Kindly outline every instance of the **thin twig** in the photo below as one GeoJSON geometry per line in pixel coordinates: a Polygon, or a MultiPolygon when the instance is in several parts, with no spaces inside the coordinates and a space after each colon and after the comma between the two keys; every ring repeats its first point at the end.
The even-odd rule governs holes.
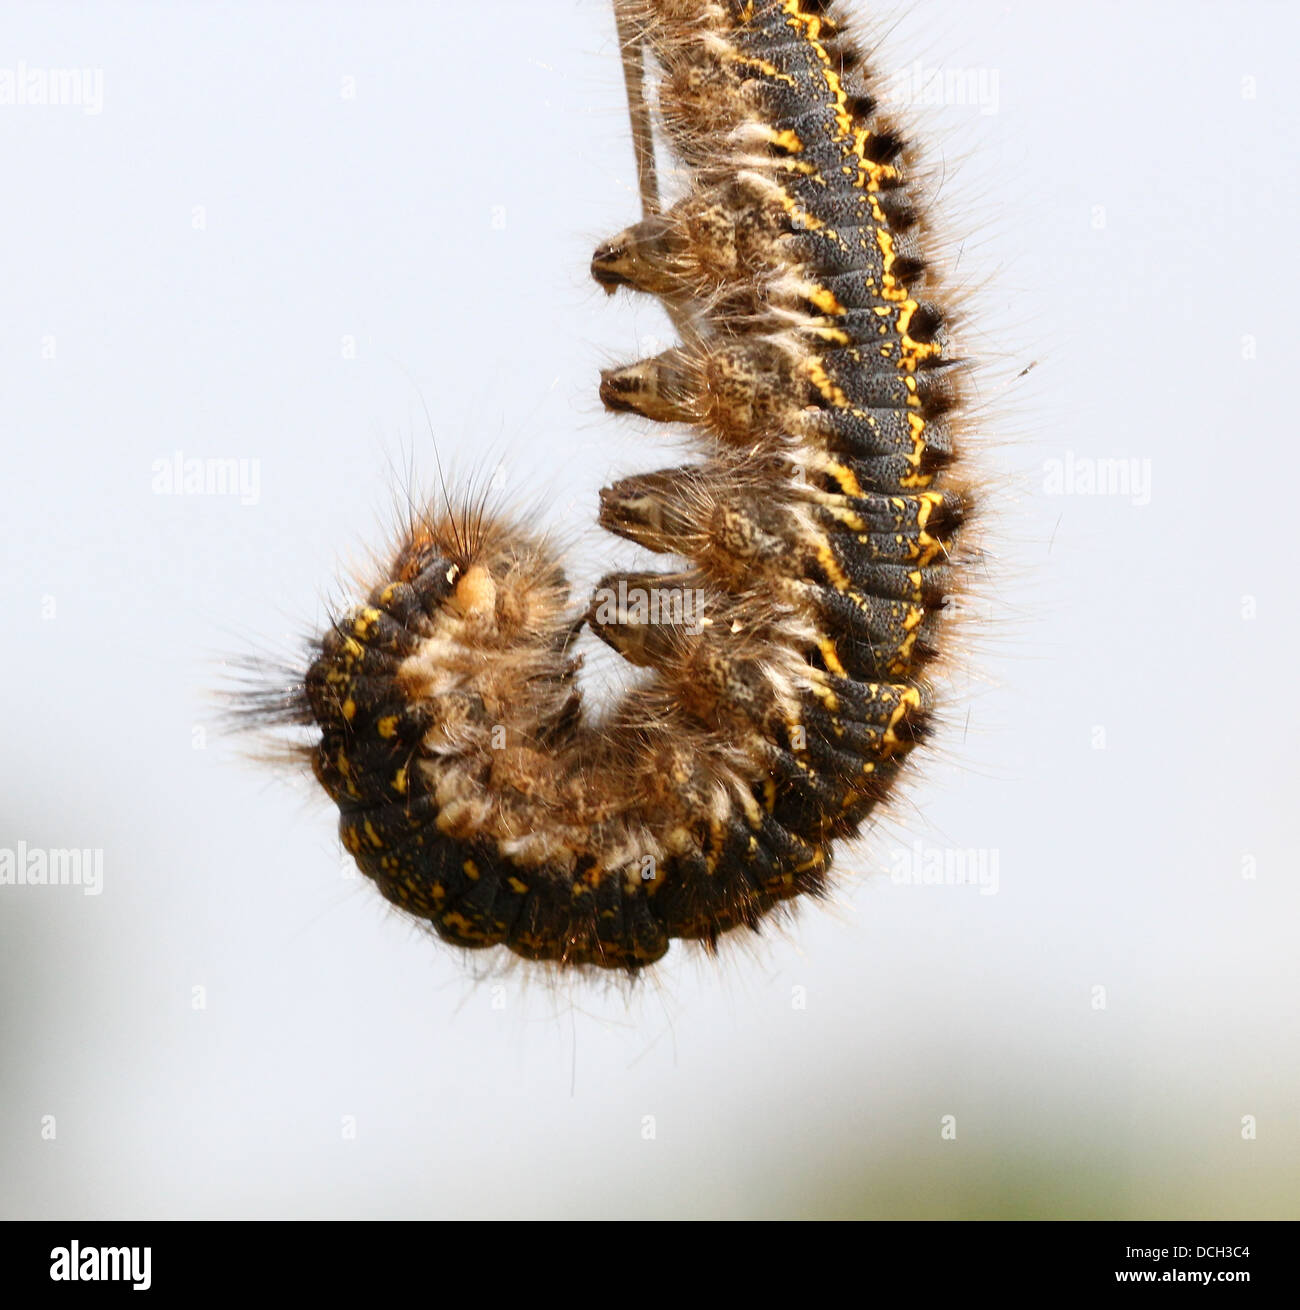
{"type": "Polygon", "coordinates": [[[653,132],[645,90],[644,42],[641,31],[626,5],[614,0],[615,14],[621,50],[628,106],[642,206],[643,217],[650,217],[660,212],[660,204],[653,132]]]}

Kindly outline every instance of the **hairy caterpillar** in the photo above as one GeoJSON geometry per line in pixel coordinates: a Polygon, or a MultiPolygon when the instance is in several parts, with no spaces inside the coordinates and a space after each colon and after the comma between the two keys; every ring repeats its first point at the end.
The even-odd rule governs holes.
{"type": "Polygon", "coordinates": [[[652,148],[638,140],[646,217],[596,250],[591,273],[606,290],[629,288],[661,298],[683,338],[672,350],[603,375],[599,392],[607,408],[693,429],[700,462],[622,480],[601,492],[600,523],[611,532],[683,562],[676,570],[607,575],[586,608],[574,608],[559,557],[525,525],[481,509],[414,515],[390,564],[363,603],[337,616],[279,710],[283,720],[312,727],[311,768],[339,808],[342,842],[386,898],[464,948],[503,945],[525,958],[636,970],[661,958],[675,937],[712,943],[734,927],[754,927],[791,898],[824,892],[834,841],[852,836],[883,799],[931,721],[926,665],[939,650],[939,617],[954,586],[955,547],[972,513],[972,492],[954,473],[953,417],[962,402],[924,252],[924,230],[905,141],[880,115],[864,60],[833,5],[819,0],[615,0],[629,55],[649,54],[660,71],[657,128],[688,176],[684,197],[665,212],[655,203],[652,148]],[[649,676],[598,724],[583,712],[573,643],[584,625],[649,676]]]}

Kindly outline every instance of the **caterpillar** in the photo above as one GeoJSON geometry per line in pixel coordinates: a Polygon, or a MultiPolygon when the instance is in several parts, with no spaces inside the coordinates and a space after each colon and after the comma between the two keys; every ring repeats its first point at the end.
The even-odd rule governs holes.
{"type": "Polygon", "coordinates": [[[604,371],[598,390],[606,409],[690,431],[697,462],[625,478],[600,492],[599,524],[672,562],[662,570],[609,573],[585,606],[572,600],[559,552],[527,524],[479,505],[433,507],[410,516],[389,562],[363,600],[335,616],[278,708],[282,719],[308,729],[310,767],[338,808],[341,842],[386,899],[461,948],[503,947],[528,959],[636,972],[662,958],[675,938],[712,946],[733,929],[756,929],[794,900],[826,893],[834,845],[852,837],[894,789],[908,756],[933,728],[934,694],[925,670],[944,647],[943,611],[958,587],[975,497],[958,470],[955,430],[964,404],[909,145],[877,104],[870,68],[838,5],[817,0],[616,0],[635,126],[644,61],[658,73],[654,121],[637,138],[644,216],[595,250],[590,271],[600,287],[658,297],[682,339],[655,357],[604,371]],[[645,675],[599,718],[582,704],[576,641],[585,627],[645,675]],[[685,179],[675,203],[658,206],[652,132],[685,179]]]}

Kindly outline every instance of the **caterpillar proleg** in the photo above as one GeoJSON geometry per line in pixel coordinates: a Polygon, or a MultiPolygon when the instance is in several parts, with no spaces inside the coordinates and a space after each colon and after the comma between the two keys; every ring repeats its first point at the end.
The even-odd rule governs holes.
{"type": "Polygon", "coordinates": [[[314,775],[339,807],[342,842],[386,898],[461,947],[503,946],[526,958],[635,971],[661,958],[676,937],[707,943],[826,888],[834,844],[852,837],[886,796],[932,720],[927,666],[941,647],[941,614],[956,582],[973,493],[957,472],[954,424],[963,400],[945,332],[948,317],[929,268],[910,149],[872,96],[873,78],[839,5],[815,0],[617,0],[644,216],[596,249],[590,270],[601,287],[659,297],[682,336],[668,351],[602,374],[599,393],[608,410],[690,428],[698,461],[620,480],[600,493],[599,521],[606,530],[680,562],[662,571],[609,574],[588,602],[571,598],[561,560],[541,536],[505,515],[434,508],[413,517],[390,563],[364,599],[332,622],[286,705],[285,718],[310,728],[314,775]],[[598,722],[582,706],[573,643],[584,626],[649,675],[598,722]],[[683,195],[664,208],[654,174],[655,135],[684,173],[683,195]],[[650,69],[658,86],[653,114],[642,87],[650,69]]]}

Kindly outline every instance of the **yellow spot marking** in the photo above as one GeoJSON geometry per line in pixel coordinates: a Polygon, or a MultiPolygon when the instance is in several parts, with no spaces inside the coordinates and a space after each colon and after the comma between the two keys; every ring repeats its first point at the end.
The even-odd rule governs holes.
{"type": "Polygon", "coordinates": [[[739,797],[742,808],[745,812],[747,821],[751,827],[758,828],[761,824],[761,810],[752,793],[747,790],[742,789],[739,797]]]}
{"type": "Polygon", "coordinates": [[[850,580],[835,558],[830,542],[823,536],[819,541],[817,548],[817,559],[837,592],[844,593],[849,589],[850,580]]]}
{"type": "Polygon", "coordinates": [[[885,299],[896,302],[906,301],[908,297],[907,291],[893,274],[892,269],[898,258],[894,249],[894,238],[891,232],[882,227],[876,230],[877,243],[882,253],[884,264],[884,274],[881,294],[885,299]]]}
{"type": "Polygon", "coordinates": [[[829,511],[833,518],[847,527],[854,532],[865,532],[867,527],[865,521],[858,515],[848,508],[833,506],[827,506],[829,511]]]}
{"type": "Polygon", "coordinates": [[[835,461],[828,461],[826,471],[839,485],[842,491],[847,495],[859,497],[863,494],[860,484],[852,471],[845,466],[835,461]]]}
{"type": "Polygon", "coordinates": [[[443,927],[459,936],[472,940],[479,939],[485,935],[482,930],[463,915],[454,911],[447,914],[441,921],[443,927]]]}
{"type": "Polygon", "coordinates": [[[844,307],[832,291],[827,288],[819,286],[813,286],[805,292],[807,300],[828,316],[841,316],[846,312],[844,307]]]}
{"type": "Polygon", "coordinates": [[[914,340],[908,333],[913,318],[919,309],[919,304],[913,299],[908,299],[901,308],[897,323],[897,328],[902,339],[903,353],[902,364],[913,372],[921,362],[941,355],[941,347],[936,343],[923,344],[914,340]]]}
{"type": "Polygon", "coordinates": [[[803,367],[818,392],[830,403],[837,408],[849,408],[849,400],[843,391],[830,378],[820,360],[814,357],[806,361],[803,367]]]}
{"type": "Polygon", "coordinates": [[[922,533],[913,551],[913,556],[923,568],[929,566],[936,558],[944,553],[944,548],[940,542],[927,534],[922,533]]]}
{"type": "Polygon", "coordinates": [[[391,715],[380,718],[377,723],[378,734],[383,738],[392,738],[396,733],[396,729],[399,719],[399,715],[391,715]]]}
{"type": "MultiPolygon", "coordinates": [[[[740,52],[730,45],[723,44],[717,53],[725,61],[745,68],[756,69],[765,76],[781,81],[787,85],[796,86],[796,80],[792,75],[784,73],[773,64],[759,56],[740,52]]],[[[753,5],[749,4],[741,16],[741,21],[746,22],[752,17],[753,5]]]]}
{"type": "Polygon", "coordinates": [[[885,744],[889,746],[900,745],[901,741],[895,731],[896,727],[911,711],[921,709],[921,700],[919,692],[913,688],[904,688],[899,703],[892,714],[884,738],[885,744]]]}
{"type": "Polygon", "coordinates": [[[477,881],[480,876],[480,872],[473,860],[466,860],[463,865],[463,870],[467,877],[472,881],[477,881]]]}
{"type": "Polygon", "coordinates": [[[381,612],[376,609],[368,607],[360,610],[353,623],[353,631],[356,636],[364,640],[370,636],[382,617],[381,612]]]}
{"type": "Polygon", "coordinates": [[[841,677],[847,676],[845,669],[839,658],[833,641],[829,638],[819,638],[818,647],[829,671],[841,677]]]}
{"type": "Polygon", "coordinates": [[[791,154],[797,154],[802,153],[804,146],[797,133],[790,129],[778,131],[767,129],[762,134],[766,140],[791,154]]]}
{"type": "MultiPolygon", "coordinates": [[[[852,148],[858,164],[858,173],[856,184],[871,193],[879,192],[885,182],[899,181],[900,175],[898,168],[893,165],[878,163],[869,159],[866,154],[866,143],[873,135],[869,128],[861,128],[854,133],[852,148]]],[[[877,222],[884,222],[883,214],[878,212],[877,222]]]]}
{"type": "Polygon", "coordinates": [[[814,683],[812,690],[814,695],[820,700],[828,712],[835,713],[840,709],[840,703],[836,694],[823,683],[814,683]]]}
{"type": "Polygon", "coordinates": [[[801,873],[820,868],[824,865],[824,854],[819,850],[814,850],[811,859],[795,867],[795,873],[801,873]]]}
{"type": "Polygon", "coordinates": [[[828,66],[823,69],[823,74],[835,103],[835,113],[838,136],[842,139],[848,136],[853,126],[852,117],[848,110],[847,101],[839,74],[832,68],[828,66]]]}
{"type": "Polygon", "coordinates": [[[706,871],[711,874],[715,871],[724,843],[725,834],[721,823],[715,818],[711,818],[709,823],[710,843],[711,849],[705,856],[706,871]]]}
{"type": "Polygon", "coordinates": [[[824,179],[818,174],[816,165],[810,161],[798,160],[786,157],[779,157],[773,162],[775,167],[785,171],[808,177],[821,185],[825,185],[824,179]]]}
{"type": "Polygon", "coordinates": [[[846,347],[852,345],[852,337],[842,329],[826,327],[818,327],[813,329],[817,339],[826,344],[842,347],[846,347]]]}
{"type": "Polygon", "coordinates": [[[783,188],[778,188],[778,197],[787,214],[809,230],[821,230],[825,225],[822,220],[804,209],[795,197],[783,188]]]}

